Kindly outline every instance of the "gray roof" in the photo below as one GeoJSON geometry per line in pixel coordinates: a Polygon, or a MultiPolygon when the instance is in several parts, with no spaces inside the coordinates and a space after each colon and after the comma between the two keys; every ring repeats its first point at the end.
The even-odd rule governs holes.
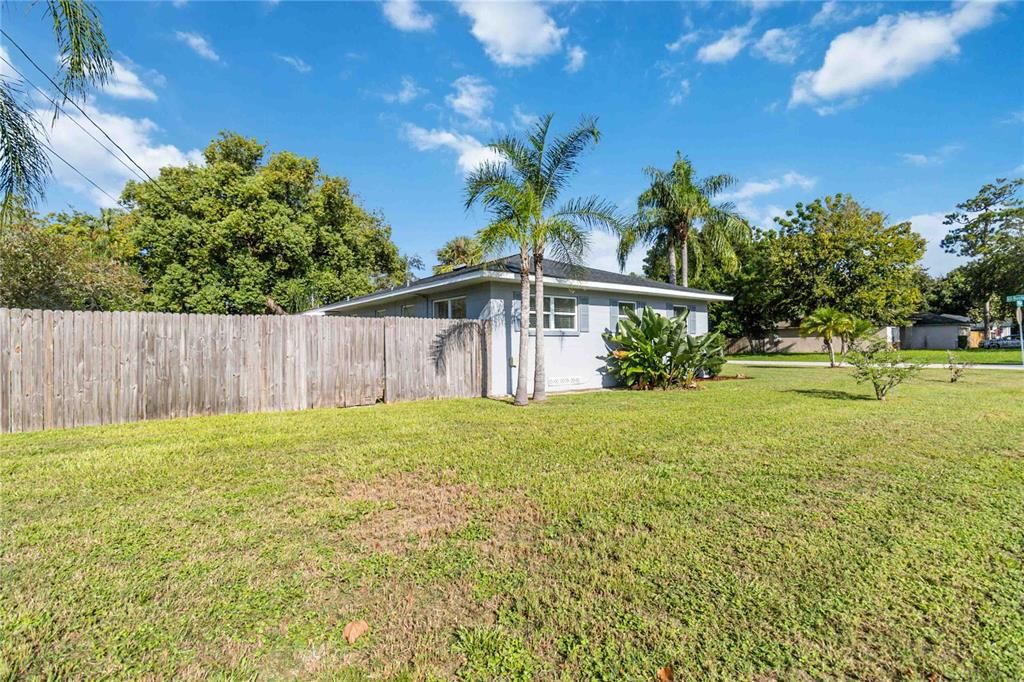
{"type": "Polygon", "coordinates": [[[914,326],[931,326],[954,325],[960,326],[969,325],[973,322],[969,317],[959,315],[947,314],[941,314],[929,312],[919,313],[909,316],[914,326]]]}
{"type": "MultiPolygon", "coordinates": [[[[597,283],[612,285],[655,288],[664,290],[668,293],[683,294],[689,293],[704,297],[722,297],[722,300],[730,300],[726,295],[699,289],[680,286],[646,278],[587,267],[573,265],[553,260],[544,260],[544,278],[565,279],[584,283],[597,283]]],[[[344,303],[346,307],[365,301],[379,299],[381,294],[398,295],[408,289],[420,290],[426,285],[442,286],[448,280],[464,279],[466,275],[473,273],[509,273],[519,276],[521,272],[518,255],[489,261],[478,265],[458,268],[450,272],[418,279],[401,286],[388,289],[330,304],[316,310],[326,309],[344,303]]],[[[531,273],[535,270],[531,261],[531,273]]]]}

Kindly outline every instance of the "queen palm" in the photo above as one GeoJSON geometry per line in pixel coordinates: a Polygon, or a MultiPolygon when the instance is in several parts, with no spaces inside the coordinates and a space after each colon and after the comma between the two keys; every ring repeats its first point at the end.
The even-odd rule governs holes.
{"type": "Polygon", "coordinates": [[[835,355],[834,342],[836,337],[841,337],[851,331],[853,321],[851,316],[835,308],[829,307],[820,307],[801,321],[800,332],[801,336],[821,336],[829,355],[831,368],[837,367],[835,355]]]}
{"type": "Polygon", "coordinates": [[[705,258],[716,258],[728,272],[734,272],[739,267],[735,246],[750,241],[751,231],[749,225],[736,212],[730,202],[715,203],[715,198],[735,183],[735,178],[727,174],[719,174],[697,180],[691,161],[677,152],[677,158],[669,172],[648,166],[644,171],[650,180],[650,186],[638,197],[637,212],[631,225],[622,233],[618,248],[620,267],[624,267],[629,254],[638,243],[649,247],[661,242],[667,249],[670,283],[677,284],[677,248],[681,257],[682,285],[689,286],[689,272],[691,253],[698,273],[705,258]]]}
{"type": "MultiPolygon", "coordinates": [[[[547,252],[570,264],[579,263],[586,249],[589,229],[598,225],[618,232],[621,224],[613,204],[595,196],[559,202],[559,198],[577,169],[582,154],[601,139],[594,117],[583,117],[573,130],[565,135],[547,139],[553,115],[549,113],[538,120],[523,139],[509,135],[488,145],[498,159],[481,164],[467,179],[467,207],[480,201],[496,218],[492,226],[495,232],[513,234],[519,247],[524,280],[521,280],[523,305],[520,355],[522,359],[523,335],[528,319],[528,279],[531,262],[523,260],[521,237],[525,236],[532,253],[532,268],[534,272],[537,327],[533,400],[544,400],[546,396],[546,372],[544,358],[544,291],[543,278],[544,260],[547,252]]],[[[487,244],[492,241],[488,234],[490,227],[481,232],[481,240],[487,244]]]]}

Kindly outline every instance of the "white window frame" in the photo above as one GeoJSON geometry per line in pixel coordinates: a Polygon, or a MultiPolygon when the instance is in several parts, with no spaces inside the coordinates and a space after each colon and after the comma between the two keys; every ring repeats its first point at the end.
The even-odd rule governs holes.
{"type": "Polygon", "coordinates": [[[677,309],[685,309],[688,317],[693,311],[690,306],[686,304],[681,304],[679,305],[673,304],[672,309],[672,315],[673,319],[674,319],[680,316],[677,312],[677,309]]]}
{"type": "Polygon", "coordinates": [[[375,311],[375,317],[384,317],[388,314],[386,309],[378,309],[376,310],[375,311]]]}
{"type": "Polygon", "coordinates": [[[401,306],[401,317],[415,317],[416,308],[416,304],[405,304],[401,306]],[[409,314],[406,312],[409,311],[409,314]]]}
{"type": "MultiPolygon", "coordinates": [[[[434,299],[431,304],[431,315],[436,319],[466,319],[465,317],[461,318],[452,318],[452,303],[455,301],[461,300],[465,302],[466,298],[464,295],[440,299],[434,299]],[[445,317],[438,317],[436,314],[436,306],[440,303],[446,304],[447,313],[445,317]]],[[[466,317],[469,314],[464,302],[464,310],[466,310],[466,317]]]]}
{"type": "MultiPolygon", "coordinates": [[[[578,297],[573,296],[553,295],[544,295],[544,302],[545,312],[543,312],[545,325],[544,328],[545,332],[554,332],[559,333],[579,331],[579,304],[578,297]],[[573,301],[573,313],[556,313],[554,310],[554,299],[569,300],[573,301]],[[562,317],[572,317],[573,323],[572,328],[558,328],[554,327],[554,318],[556,315],[562,317]]],[[[536,311],[531,308],[530,315],[530,330],[536,330],[536,311]]],[[[531,296],[531,301],[535,298],[531,296]]]]}
{"type": "Polygon", "coordinates": [[[619,300],[616,302],[617,310],[616,308],[617,317],[617,321],[620,322],[628,318],[622,311],[621,305],[625,304],[632,306],[632,311],[636,314],[638,307],[637,301],[627,300],[619,300]]]}

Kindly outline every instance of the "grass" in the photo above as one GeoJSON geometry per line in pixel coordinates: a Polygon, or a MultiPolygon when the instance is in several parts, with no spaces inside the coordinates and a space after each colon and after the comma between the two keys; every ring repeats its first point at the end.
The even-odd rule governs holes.
{"type": "MultiPolygon", "coordinates": [[[[974,364],[1000,364],[1021,365],[1021,353],[1019,349],[964,349],[952,352],[963,362],[965,361],[974,364]]],[[[826,363],[829,359],[827,352],[808,353],[804,352],[781,352],[779,353],[753,354],[740,354],[730,355],[729,359],[740,360],[814,361],[826,363]]],[[[947,364],[947,350],[901,350],[901,355],[910,361],[920,361],[932,364],[947,364]]]]}
{"type": "Polygon", "coordinates": [[[970,372],[956,385],[930,370],[880,404],[844,370],[743,368],[750,381],[722,381],[693,392],[608,392],[561,396],[525,410],[486,400],[423,402],[370,408],[202,418],[0,437],[0,678],[151,678],[648,679],[669,663],[681,678],[749,679],[1023,679],[1024,669],[1024,381],[1017,373],[970,372]],[[341,634],[347,621],[368,620],[370,631],[350,647],[341,634]]]}

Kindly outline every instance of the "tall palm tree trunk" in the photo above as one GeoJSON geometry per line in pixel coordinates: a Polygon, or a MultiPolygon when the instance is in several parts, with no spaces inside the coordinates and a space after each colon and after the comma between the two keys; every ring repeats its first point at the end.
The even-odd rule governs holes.
{"type": "Polygon", "coordinates": [[[543,261],[544,257],[543,250],[538,249],[535,254],[534,262],[535,272],[535,289],[536,293],[535,306],[537,323],[536,328],[535,371],[533,397],[534,402],[546,400],[545,338],[544,322],[545,316],[543,278],[543,261]]]}
{"type": "Polygon", "coordinates": [[[689,272],[688,253],[688,240],[685,235],[681,241],[681,256],[682,278],[681,286],[688,287],[688,276],[689,272]]]}
{"type": "Polygon", "coordinates": [[[675,241],[671,233],[669,233],[667,240],[667,251],[669,271],[669,282],[674,285],[677,284],[677,270],[678,266],[677,261],[677,257],[675,241]]]}
{"type": "Polygon", "coordinates": [[[521,300],[518,358],[518,372],[514,405],[519,406],[528,406],[528,400],[529,323],[530,297],[529,260],[529,247],[523,244],[520,248],[521,283],[520,302],[521,300]]]}

